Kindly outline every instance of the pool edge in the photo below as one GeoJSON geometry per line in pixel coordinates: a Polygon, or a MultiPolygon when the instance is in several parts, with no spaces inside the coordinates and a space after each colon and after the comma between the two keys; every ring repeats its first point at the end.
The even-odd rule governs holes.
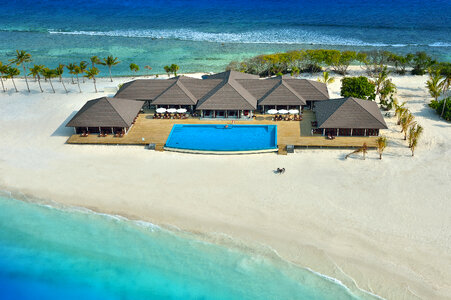
{"type": "Polygon", "coordinates": [[[278,148],[264,149],[257,150],[235,151],[224,151],[202,150],[195,150],[176,148],[168,147],[164,147],[164,150],[168,151],[185,153],[196,154],[206,154],[227,155],[233,155],[252,154],[269,153],[278,151],[278,148]]]}

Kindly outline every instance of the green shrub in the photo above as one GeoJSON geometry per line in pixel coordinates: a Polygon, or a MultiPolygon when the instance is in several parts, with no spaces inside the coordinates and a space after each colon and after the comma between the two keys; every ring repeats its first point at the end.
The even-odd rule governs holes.
{"type": "Polygon", "coordinates": [[[443,118],[448,121],[451,121],[451,97],[448,97],[448,98],[437,101],[433,99],[429,105],[429,106],[435,110],[436,110],[437,114],[441,115],[443,111],[443,116],[443,118]],[[444,110],[443,109],[443,107],[446,100],[446,102],[444,110]]]}
{"type": "Polygon", "coordinates": [[[367,78],[363,76],[358,77],[346,77],[342,79],[341,96],[346,97],[353,97],[368,100],[375,100],[375,85],[367,78]]]}
{"type": "Polygon", "coordinates": [[[418,52],[413,56],[411,64],[412,68],[413,66],[412,74],[415,75],[423,75],[425,74],[427,69],[436,63],[426,52],[418,52]]]}

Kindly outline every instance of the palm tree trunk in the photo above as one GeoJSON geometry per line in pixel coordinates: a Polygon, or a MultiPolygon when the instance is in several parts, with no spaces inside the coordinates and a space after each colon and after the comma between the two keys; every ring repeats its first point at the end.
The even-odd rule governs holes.
{"type": "Polygon", "coordinates": [[[30,91],[29,86],[26,73],[25,65],[23,64],[22,64],[24,72],[25,79],[28,91],[29,93],[30,91]]]}
{"type": "Polygon", "coordinates": [[[96,86],[96,80],[93,76],[93,81],[95,89],[96,94],[98,92],[96,86]]]}
{"type": "Polygon", "coordinates": [[[113,82],[112,77],[111,70],[111,66],[109,66],[109,73],[111,82],[113,82]]]}
{"type": "Polygon", "coordinates": [[[12,81],[16,92],[18,92],[17,88],[15,84],[15,82],[12,76],[11,79],[12,81]]]}
{"type": "Polygon", "coordinates": [[[444,112],[446,104],[447,97],[446,99],[446,92],[445,95],[442,111],[440,117],[443,117],[444,112]]]}
{"type": "Polygon", "coordinates": [[[42,94],[43,92],[43,90],[40,83],[40,78],[38,75],[37,79],[39,86],[39,87],[41,91],[42,94]]]}
{"type": "Polygon", "coordinates": [[[65,85],[63,79],[62,81],[62,77],[60,74],[60,81],[62,84],[64,88],[66,93],[68,93],[68,92],[65,85]]]}
{"type": "Polygon", "coordinates": [[[55,92],[51,79],[51,78],[49,78],[49,82],[52,88],[53,92],[54,94],[55,92]]]}
{"type": "Polygon", "coordinates": [[[3,92],[6,92],[4,85],[3,79],[1,75],[0,74],[0,79],[2,86],[3,92]]]}
{"type": "Polygon", "coordinates": [[[80,94],[81,92],[81,90],[79,82],[78,74],[76,75],[77,81],[77,82],[79,89],[80,94]]]}

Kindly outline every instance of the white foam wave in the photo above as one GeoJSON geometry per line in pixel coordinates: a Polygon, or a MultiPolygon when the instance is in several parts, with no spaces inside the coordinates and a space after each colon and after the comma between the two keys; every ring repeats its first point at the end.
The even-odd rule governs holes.
{"type": "Polygon", "coordinates": [[[436,42],[431,44],[430,44],[427,46],[434,47],[451,47],[451,43],[441,42],[436,42]]]}
{"type": "MultiPolygon", "coordinates": [[[[103,31],[65,31],[49,30],[49,34],[81,35],[100,36],[123,37],[145,38],[158,39],[169,39],[204,42],[231,43],[260,43],[283,44],[300,44],[323,45],[360,46],[373,46],[377,47],[396,46],[383,43],[369,43],[357,39],[334,36],[312,32],[304,30],[292,29],[252,31],[237,33],[227,33],[223,32],[219,33],[204,32],[188,29],[154,30],[142,29],[144,30],[125,30],[103,31]]],[[[397,44],[396,47],[409,46],[406,44],[397,44]]]]}

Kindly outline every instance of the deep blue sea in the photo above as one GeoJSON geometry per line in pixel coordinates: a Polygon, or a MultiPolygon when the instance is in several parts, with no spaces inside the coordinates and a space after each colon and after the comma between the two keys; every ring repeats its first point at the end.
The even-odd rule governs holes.
{"type": "Polygon", "coordinates": [[[376,299],[362,293],[358,296],[353,295],[344,286],[304,269],[296,267],[280,260],[202,241],[186,233],[169,231],[147,223],[134,221],[72,208],[60,208],[17,200],[6,196],[0,196],[0,300],[43,299],[47,300],[60,299],[70,300],[111,299],[180,299],[263,300],[267,299],[344,300],[376,299]]]}
{"type": "MultiPolygon", "coordinates": [[[[26,49],[32,53],[34,61],[54,67],[58,62],[65,63],[88,60],[91,55],[105,56],[112,53],[123,62],[113,69],[115,75],[129,74],[128,65],[133,61],[141,66],[140,74],[145,74],[144,65],[152,66],[152,73],[164,73],[163,66],[172,63],[180,65],[180,72],[211,71],[221,71],[232,60],[238,60],[259,54],[303,48],[331,48],[365,50],[382,48],[401,53],[426,51],[439,60],[451,61],[451,1],[447,0],[358,0],[307,0],[303,1],[253,0],[154,0],[69,0],[47,1],[23,0],[19,1],[3,1],[0,10],[0,60],[4,61],[12,57],[14,49],[26,49]]],[[[106,76],[106,70],[102,68],[102,74],[106,76]]]]}

